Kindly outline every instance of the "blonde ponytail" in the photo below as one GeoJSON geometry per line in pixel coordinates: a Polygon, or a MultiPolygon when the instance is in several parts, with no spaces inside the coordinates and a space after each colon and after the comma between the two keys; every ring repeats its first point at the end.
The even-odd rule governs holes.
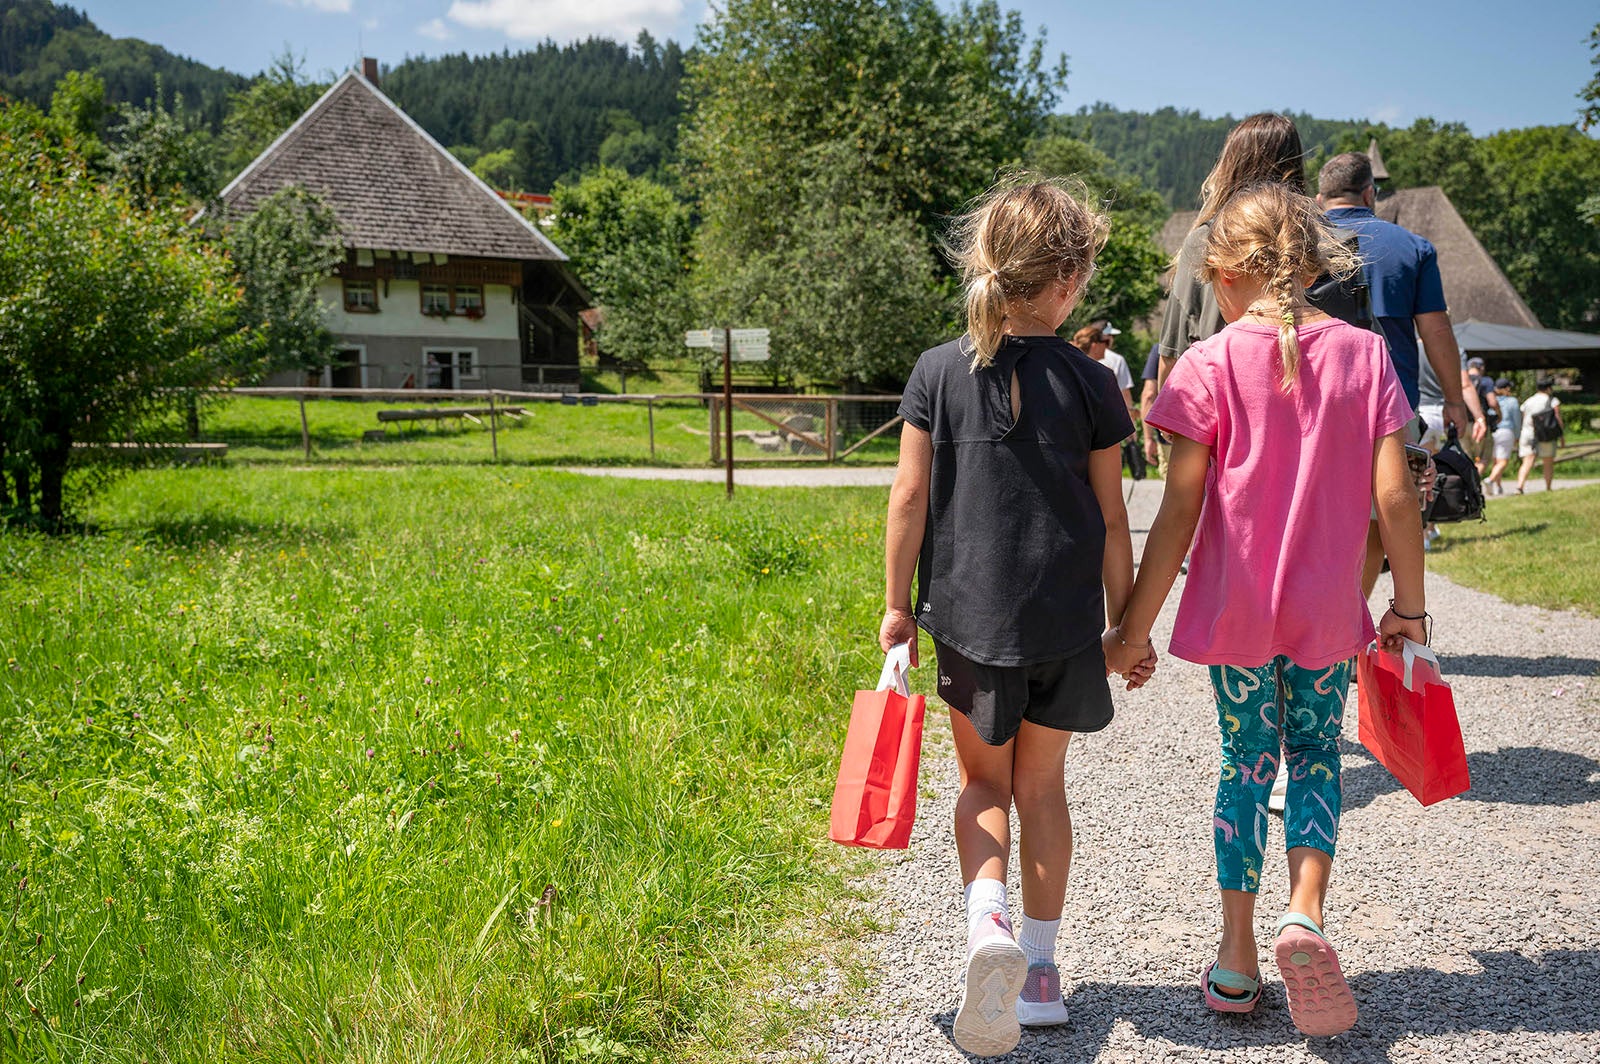
{"type": "Polygon", "coordinates": [[[1089,206],[1081,190],[1076,196],[1059,180],[1040,180],[1019,173],[991,188],[954,222],[948,253],[963,274],[968,337],[972,372],[991,365],[1004,336],[1007,315],[1027,305],[1055,280],[1075,287],[1074,300],[1080,296],[1092,272],[1094,259],[1105,243],[1109,228],[1103,214],[1089,206]]]}
{"type": "Polygon", "coordinates": [[[968,335],[973,355],[971,368],[975,370],[991,364],[1004,334],[1005,302],[998,274],[991,269],[982,272],[968,282],[966,289],[965,307],[968,326],[968,335]]]}

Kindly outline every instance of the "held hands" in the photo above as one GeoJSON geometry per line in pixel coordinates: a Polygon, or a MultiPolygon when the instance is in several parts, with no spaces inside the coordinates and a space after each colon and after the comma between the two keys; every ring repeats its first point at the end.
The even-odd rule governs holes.
{"type": "Polygon", "coordinates": [[[1403,648],[1402,638],[1421,644],[1427,644],[1427,636],[1424,619],[1405,619],[1398,616],[1391,607],[1381,618],[1378,626],[1379,644],[1383,650],[1394,653],[1400,653],[1403,648]]]}
{"type": "Polygon", "coordinates": [[[908,643],[910,664],[914,668],[919,666],[918,651],[918,631],[912,611],[904,607],[893,607],[886,610],[880,629],[879,637],[880,649],[886,653],[894,646],[900,643],[908,643]]]}
{"type": "Polygon", "coordinates": [[[1157,663],[1157,656],[1152,646],[1132,646],[1124,641],[1118,628],[1112,626],[1102,635],[1102,642],[1107,668],[1107,676],[1116,673],[1128,680],[1126,689],[1130,691],[1143,686],[1153,676],[1157,663]]]}

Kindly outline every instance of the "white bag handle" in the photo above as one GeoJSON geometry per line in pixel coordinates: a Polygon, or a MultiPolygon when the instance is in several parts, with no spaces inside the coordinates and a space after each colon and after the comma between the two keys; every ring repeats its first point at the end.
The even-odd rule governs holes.
{"type": "Polygon", "coordinates": [[[1403,637],[1402,659],[1404,664],[1403,681],[1407,690],[1416,690],[1413,686],[1413,668],[1417,659],[1423,659],[1431,663],[1442,678],[1442,668],[1437,657],[1430,647],[1403,637]]]}
{"type": "Polygon", "coordinates": [[[895,644],[887,653],[885,661],[876,690],[893,689],[903,696],[910,697],[907,675],[910,667],[909,643],[895,644]]]}

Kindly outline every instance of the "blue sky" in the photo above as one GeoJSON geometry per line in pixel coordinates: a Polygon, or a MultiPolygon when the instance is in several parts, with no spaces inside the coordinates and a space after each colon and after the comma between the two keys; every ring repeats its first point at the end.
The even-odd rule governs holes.
{"type": "MultiPolygon", "coordinates": [[[[1423,115],[1464,122],[1476,132],[1571,121],[1577,108],[1576,93],[1592,74],[1585,38],[1600,14],[1592,0],[1538,0],[1511,5],[1480,0],[1350,0],[1309,8],[1245,0],[1207,8],[1156,0],[1099,0],[1093,4],[1042,0],[1002,0],[1002,7],[1020,9],[1029,28],[1045,27],[1052,53],[1066,52],[1072,69],[1063,110],[1103,100],[1121,107],[1147,110],[1168,104],[1213,115],[1288,108],[1328,118],[1364,118],[1406,124],[1423,115]]],[[[393,64],[408,55],[517,50],[550,36],[560,42],[593,34],[631,40],[640,28],[687,43],[707,11],[705,0],[71,0],[114,36],[136,36],[213,65],[251,74],[261,69],[287,44],[316,72],[345,70],[363,53],[393,64]]]]}

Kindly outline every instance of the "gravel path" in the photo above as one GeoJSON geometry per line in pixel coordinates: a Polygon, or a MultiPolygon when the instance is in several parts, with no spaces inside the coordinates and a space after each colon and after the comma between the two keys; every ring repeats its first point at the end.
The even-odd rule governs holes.
{"type": "MultiPolygon", "coordinates": [[[[1307,1040],[1289,1022],[1266,938],[1288,895],[1281,857],[1264,878],[1257,919],[1268,986],[1252,1017],[1219,1017],[1203,1008],[1195,974],[1212,952],[1220,926],[1209,832],[1219,742],[1204,669],[1166,656],[1156,680],[1142,692],[1119,693],[1117,718],[1105,732],[1075,738],[1067,766],[1077,847],[1058,951],[1073,1022],[1064,1028],[1027,1032],[1009,1061],[1571,1061],[1600,1061],[1600,638],[1600,620],[1520,606],[1430,576],[1430,607],[1440,620],[1435,641],[1458,701],[1475,786],[1465,797],[1423,809],[1356,743],[1354,710],[1347,715],[1344,814],[1327,926],[1362,1012],[1356,1029],[1335,1039],[1307,1040]]],[[[812,999],[832,1014],[795,1045],[802,1058],[831,1061],[962,1061],[949,1036],[965,933],[951,825],[957,778],[943,705],[930,697],[921,813],[910,851],[884,854],[868,888],[878,899],[868,912],[886,930],[863,939],[872,985],[864,994],[831,989],[812,999]]],[[[1155,485],[1140,485],[1130,506],[1138,549],[1160,498],[1155,485]]],[[[1281,854],[1281,824],[1275,824],[1268,852],[1281,854]]],[[[1176,590],[1158,634],[1169,631],[1176,590]]],[[[1013,913],[1021,906],[1013,872],[1013,913]]],[[[1373,602],[1388,598],[1386,577],[1373,602]]]]}

